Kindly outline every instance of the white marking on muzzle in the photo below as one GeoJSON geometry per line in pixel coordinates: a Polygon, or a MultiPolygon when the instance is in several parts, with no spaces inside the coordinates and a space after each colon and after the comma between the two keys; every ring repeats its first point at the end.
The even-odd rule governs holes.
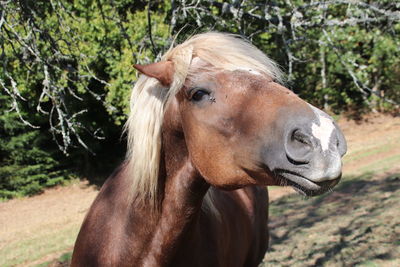
{"type": "Polygon", "coordinates": [[[321,144],[321,147],[323,151],[327,151],[329,148],[329,143],[332,135],[335,129],[335,125],[333,123],[332,119],[329,118],[325,113],[311,105],[310,106],[316,115],[319,121],[319,125],[316,123],[312,123],[312,132],[313,136],[319,140],[321,144]]]}

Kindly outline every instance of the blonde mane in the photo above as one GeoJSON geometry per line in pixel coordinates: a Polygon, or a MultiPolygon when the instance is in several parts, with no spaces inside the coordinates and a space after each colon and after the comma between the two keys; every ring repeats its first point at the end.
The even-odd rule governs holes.
{"type": "Polygon", "coordinates": [[[127,160],[129,174],[132,178],[132,196],[153,205],[157,205],[158,179],[161,145],[161,130],[165,108],[168,103],[182,87],[188,74],[191,62],[194,57],[198,57],[219,69],[230,70],[248,68],[268,76],[277,81],[281,81],[281,72],[276,63],[270,59],[250,43],[235,35],[213,32],[195,35],[180,45],[170,49],[161,60],[169,60],[174,62],[175,71],[173,81],[169,88],[165,87],[155,79],[141,74],[133,89],[130,101],[131,105],[130,112],[125,128],[127,132],[128,144],[127,160]]]}

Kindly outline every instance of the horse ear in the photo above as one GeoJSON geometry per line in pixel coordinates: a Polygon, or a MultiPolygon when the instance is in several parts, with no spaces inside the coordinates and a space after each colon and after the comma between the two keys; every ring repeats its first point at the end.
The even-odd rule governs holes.
{"type": "Polygon", "coordinates": [[[170,86],[173,80],[174,70],[174,63],[171,61],[160,61],[162,62],[153,63],[145,65],[134,64],[133,67],[143,74],[150,77],[155,78],[163,85],[166,86],[170,86]]]}

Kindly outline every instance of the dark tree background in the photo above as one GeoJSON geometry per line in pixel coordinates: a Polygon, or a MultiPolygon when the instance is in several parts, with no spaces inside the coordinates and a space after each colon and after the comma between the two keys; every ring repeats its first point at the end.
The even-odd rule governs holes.
{"type": "Polygon", "coordinates": [[[128,111],[129,93],[137,77],[131,64],[157,61],[176,37],[179,42],[196,33],[212,30],[236,33],[250,40],[263,51],[278,62],[287,74],[286,85],[308,101],[331,113],[358,117],[367,112],[398,112],[400,99],[400,2],[387,0],[365,1],[349,0],[333,1],[306,1],[288,0],[276,1],[234,0],[230,1],[192,0],[153,1],[103,0],[9,0],[0,2],[0,135],[0,199],[37,193],[44,187],[58,184],[73,177],[85,177],[100,184],[109,173],[124,157],[125,141],[121,134],[128,111]]]}

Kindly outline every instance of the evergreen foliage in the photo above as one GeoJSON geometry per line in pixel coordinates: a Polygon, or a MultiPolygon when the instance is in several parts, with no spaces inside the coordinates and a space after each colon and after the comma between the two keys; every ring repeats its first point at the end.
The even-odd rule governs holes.
{"type": "MultiPolygon", "coordinates": [[[[60,156],[60,152],[55,145],[49,138],[48,132],[38,129],[33,129],[23,123],[15,112],[10,112],[5,109],[0,109],[0,133],[1,137],[0,142],[0,199],[5,199],[17,196],[30,195],[40,192],[42,188],[56,185],[62,183],[65,179],[69,179],[72,175],[68,169],[63,166],[60,156]]],[[[0,107],[6,107],[5,103],[8,97],[0,96],[0,107]]]]}

